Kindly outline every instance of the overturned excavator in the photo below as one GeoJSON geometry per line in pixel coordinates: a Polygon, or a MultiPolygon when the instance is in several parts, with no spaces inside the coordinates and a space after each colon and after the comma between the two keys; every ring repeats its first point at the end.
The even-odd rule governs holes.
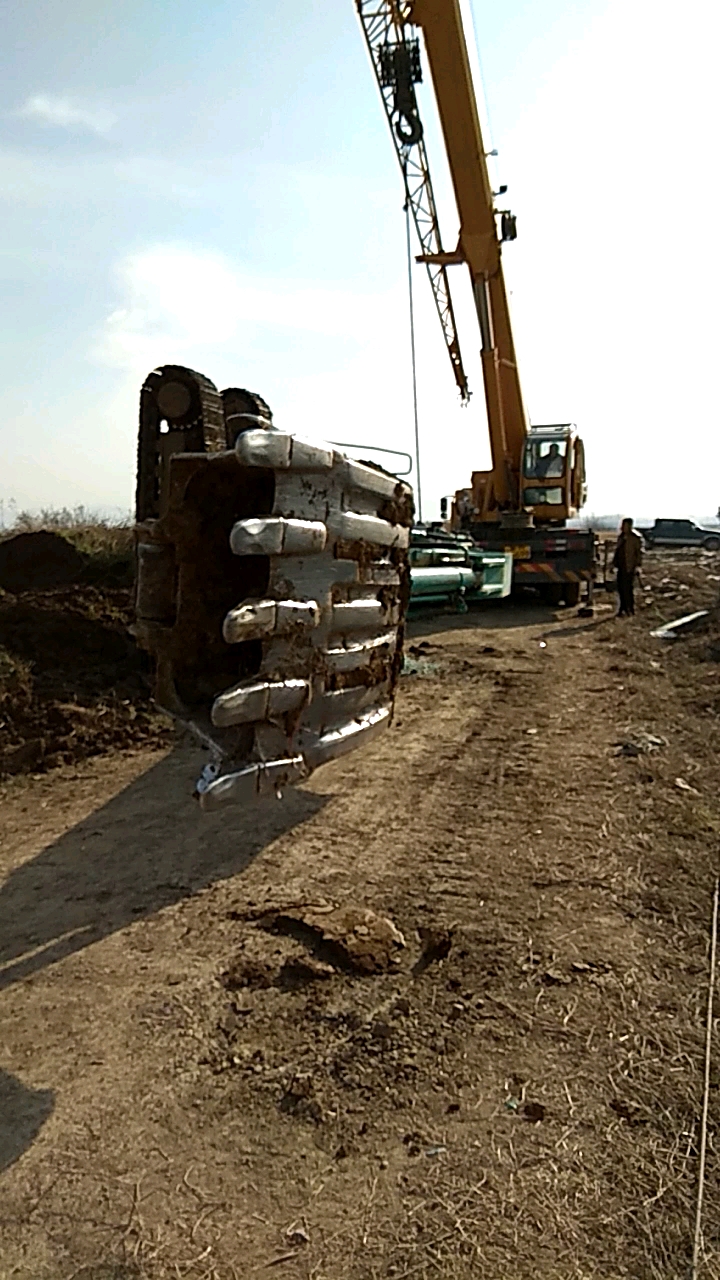
{"type": "Polygon", "coordinates": [[[372,465],[352,460],[328,444],[313,442],[276,428],[268,405],[259,396],[235,387],[219,393],[211,381],[189,369],[168,364],[151,372],[141,390],[137,480],[135,627],[137,641],[154,657],[156,704],[192,731],[209,755],[195,790],[205,810],[229,802],[244,803],[302,780],[318,766],[374,738],[390,724],[402,656],[403,632],[410,587],[407,550],[413,515],[412,491],[396,477],[372,465]]]}

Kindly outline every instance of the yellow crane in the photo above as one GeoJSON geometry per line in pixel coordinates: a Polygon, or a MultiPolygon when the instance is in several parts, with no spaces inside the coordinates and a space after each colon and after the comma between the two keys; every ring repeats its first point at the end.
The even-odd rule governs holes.
{"type": "Polygon", "coordinates": [[[578,602],[581,581],[592,582],[596,544],[591,532],[563,528],[584,504],[586,493],[584,447],[572,423],[530,427],[522,395],[502,265],[502,243],[517,238],[514,215],[496,207],[497,193],[492,190],[459,0],[355,0],[402,170],[407,204],[413,216],[422,251],[417,260],[427,267],[455,378],[463,401],[469,397],[447,274],[450,267],[464,263],[469,271],[480,331],[483,380],[492,459],[492,470],[473,472],[470,486],[456,492],[451,517],[452,527],[469,531],[481,547],[513,551],[516,581],[541,589],[549,601],[578,602]],[[419,33],[423,38],[441,125],[459,219],[457,246],[448,252],[443,247],[415,87],[422,77],[419,33]]]}

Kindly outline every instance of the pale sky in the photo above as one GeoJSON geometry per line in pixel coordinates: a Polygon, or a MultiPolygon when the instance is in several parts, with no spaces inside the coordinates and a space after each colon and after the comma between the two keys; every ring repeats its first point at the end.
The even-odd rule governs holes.
{"type": "MultiPolygon", "coordinates": [[[[143,0],[5,0],[0,58],[0,160],[3,413],[0,419],[0,509],[82,505],[125,512],[132,507],[139,385],[157,363],[187,363],[223,386],[246,385],[270,401],[278,426],[333,439],[411,450],[413,437],[402,182],[352,0],[211,0],[160,5],[143,0]]],[[[506,183],[520,238],[504,250],[523,389],[532,422],[575,421],[587,445],[591,511],[655,515],[712,514],[720,502],[720,427],[715,386],[718,343],[720,193],[717,174],[717,7],[708,0],[583,0],[472,0],[499,180],[506,183]]],[[[476,330],[463,267],[453,273],[463,350],[475,393],[469,409],[460,408],[423,268],[415,267],[423,498],[426,518],[437,516],[440,497],[468,484],[471,471],[489,462],[476,330]]],[[[446,248],[455,247],[457,227],[430,86],[425,85],[421,103],[446,248]]]]}

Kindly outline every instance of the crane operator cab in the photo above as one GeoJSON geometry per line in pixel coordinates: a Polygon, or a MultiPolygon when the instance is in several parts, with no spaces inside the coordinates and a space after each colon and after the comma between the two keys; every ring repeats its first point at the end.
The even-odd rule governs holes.
{"type": "Polygon", "coordinates": [[[573,424],[530,427],[524,446],[521,481],[521,505],[527,511],[531,511],[536,523],[563,523],[584,505],[587,490],[585,472],[584,448],[573,424]]]}

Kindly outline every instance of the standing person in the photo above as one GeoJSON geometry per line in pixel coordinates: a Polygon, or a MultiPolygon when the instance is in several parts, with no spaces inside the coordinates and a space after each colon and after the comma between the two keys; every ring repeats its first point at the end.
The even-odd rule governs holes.
{"type": "Polygon", "coordinates": [[[618,617],[634,615],[634,584],[635,576],[642,563],[642,537],[634,531],[632,518],[627,518],[622,521],[620,534],[618,538],[613,559],[613,567],[617,573],[617,587],[619,598],[618,617]]]}

